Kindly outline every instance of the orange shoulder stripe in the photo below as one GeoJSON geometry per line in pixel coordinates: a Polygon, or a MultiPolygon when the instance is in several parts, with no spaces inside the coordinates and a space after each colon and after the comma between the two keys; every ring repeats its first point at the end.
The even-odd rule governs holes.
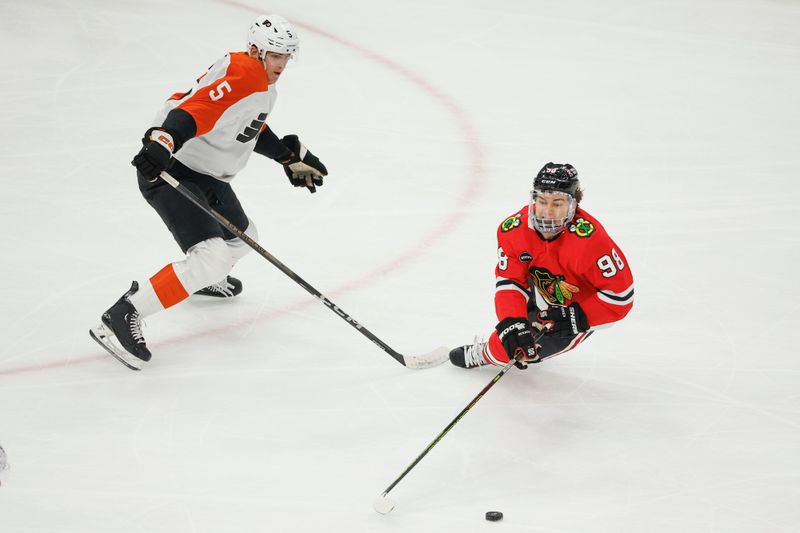
{"type": "Polygon", "coordinates": [[[212,130],[219,119],[226,110],[239,101],[255,93],[266,91],[268,87],[266,73],[263,67],[259,61],[251,58],[243,52],[230,53],[230,62],[224,76],[212,82],[198,90],[178,107],[189,113],[194,118],[197,128],[196,136],[200,136],[212,130]]]}

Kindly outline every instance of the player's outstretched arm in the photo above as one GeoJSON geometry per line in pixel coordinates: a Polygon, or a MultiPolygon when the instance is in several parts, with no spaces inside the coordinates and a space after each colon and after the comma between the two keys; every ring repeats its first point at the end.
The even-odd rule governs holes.
{"type": "Polygon", "coordinates": [[[618,321],[624,318],[632,308],[634,296],[634,280],[626,258],[621,249],[609,236],[603,234],[604,239],[599,239],[586,255],[588,259],[584,275],[595,289],[594,293],[580,302],[581,311],[592,328],[618,321]]]}

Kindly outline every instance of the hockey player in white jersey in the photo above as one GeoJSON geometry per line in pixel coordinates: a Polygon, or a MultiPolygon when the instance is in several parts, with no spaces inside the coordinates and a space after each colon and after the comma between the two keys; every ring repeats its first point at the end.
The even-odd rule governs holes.
{"type": "Polygon", "coordinates": [[[257,17],[248,30],[246,51],[229,53],[212,65],[187,92],[172,94],[142,139],[143,146],[131,163],[136,167],[140,192],[162,219],[185,254],[182,260],[170,263],[143,283],[133,282],[130,289],[101,316],[101,324],[90,330],[90,335],[126,366],[136,370],[152,358],[142,332],[142,318],[179,303],[193,293],[221,297],[233,297],[242,291],[242,282],[228,275],[233,267],[251,248],[158,177],[166,170],[211,207],[252,238],[257,239],[256,227],[244,212],[230,184],[235,175],[243,168],[254,151],[281,163],[292,185],[316,192],[328,172],[320,160],[305,148],[296,135],[287,135],[281,139],[266,125],[277,96],[275,86],[292,55],[298,51],[299,40],[290,23],[278,14],[257,17]]]}

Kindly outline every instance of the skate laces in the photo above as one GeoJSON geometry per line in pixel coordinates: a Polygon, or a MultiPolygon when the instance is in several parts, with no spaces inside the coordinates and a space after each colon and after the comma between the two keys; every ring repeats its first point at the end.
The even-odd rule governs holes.
{"type": "Polygon", "coordinates": [[[228,281],[227,277],[221,281],[206,287],[207,290],[219,293],[224,295],[230,297],[234,296],[233,291],[234,285],[228,281]]]}
{"type": "Polygon", "coordinates": [[[476,336],[473,341],[473,344],[465,347],[464,357],[465,359],[465,364],[467,368],[485,365],[485,361],[482,354],[484,342],[476,336]]]}
{"type": "Polygon", "coordinates": [[[132,336],[137,343],[145,344],[145,342],[142,330],[142,326],[145,322],[141,319],[138,311],[135,311],[128,314],[129,328],[132,336]]]}

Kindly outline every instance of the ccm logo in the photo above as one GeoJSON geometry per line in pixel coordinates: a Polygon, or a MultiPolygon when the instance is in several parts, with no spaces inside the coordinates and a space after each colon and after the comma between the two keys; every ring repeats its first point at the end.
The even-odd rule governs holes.
{"type": "Polygon", "coordinates": [[[174,151],[174,146],[173,142],[171,138],[163,134],[159,134],[157,138],[157,141],[166,146],[171,150],[169,151],[174,151]]]}
{"type": "Polygon", "coordinates": [[[316,297],[322,301],[324,305],[325,305],[331,309],[340,316],[360,330],[362,327],[358,322],[345,313],[323,295],[319,293],[316,297]]]}

